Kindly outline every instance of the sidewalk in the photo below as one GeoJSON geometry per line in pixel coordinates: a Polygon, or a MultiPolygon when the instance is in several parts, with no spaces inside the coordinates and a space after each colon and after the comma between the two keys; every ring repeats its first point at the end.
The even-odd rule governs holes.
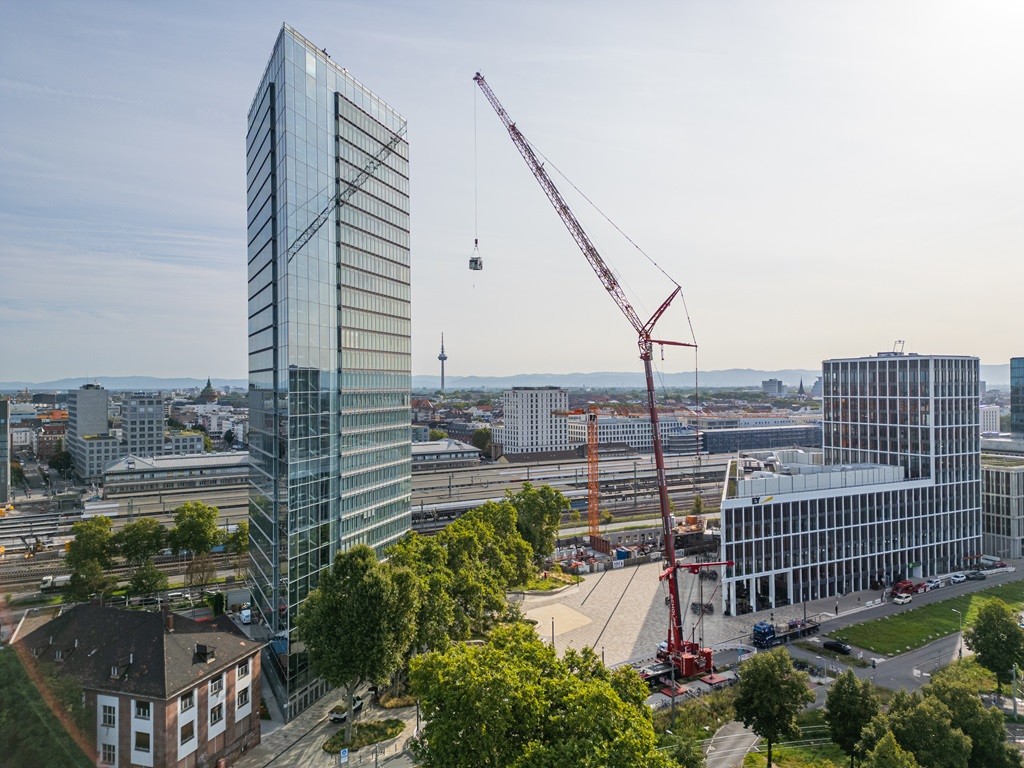
{"type": "MultiPolygon", "coordinates": [[[[288,766],[332,766],[337,764],[337,756],[323,751],[322,744],[327,737],[345,726],[334,726],[327,723],[328,714],[333,707],[342,702],[344,695],[343,691],[332,691],[288,723],[284,723],[269,687],[263,693],[273,719],[262,721],[262,743],[244,755],[234,764],[238,768],[284,768],[288,766]]],[[[405,728],[398,737],[381,744],[377,750],[372,746],[350,753],[349,765],[386,765],[396,768],[415,765],[405,754],[406,743],[413,737],[416,725],[416,709],[412,707],[390,710],[368,703],[358,721],[395,718],[405,721],[405,728]]]]}

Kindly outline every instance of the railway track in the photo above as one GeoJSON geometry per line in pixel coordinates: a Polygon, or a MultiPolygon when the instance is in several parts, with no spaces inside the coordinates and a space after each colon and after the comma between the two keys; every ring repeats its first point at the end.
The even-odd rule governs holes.
{"type": "MultiPolygon", "coordinates": [[[[43,576],[69,574],[70,570],[60,558],[52,560],[49,566],[37,567],[30,562],[36,558],[31,558],[18,566],[12,567],[5,562],[0,568],[0,592],[10,592],[32,588],[37,589],[43,576]]],[[[154,565],[161,571],[169,576],[184,575],[189,562],[178,557],[159,557],[154,559],[154,565]]],[[[215,569],[219,571],[232,567],[230,556],[225,554],[214,554],[213,559],[215,569]]],[[[126,580],[134,570],[128,566],[116,566],[106,572],[120,580],[126,580]]]]}

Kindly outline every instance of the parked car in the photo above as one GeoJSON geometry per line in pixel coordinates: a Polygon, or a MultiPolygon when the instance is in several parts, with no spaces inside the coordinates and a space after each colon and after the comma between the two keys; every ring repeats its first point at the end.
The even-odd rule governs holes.
{"type": "MultiPolygon", "coordinates": [[[[332,711],[329,715],[330,722],[335,723],[346,723],[348,716],[348,711],[340,712],[332,711]]],[[[364,702],[361,696],[357,696],[354,701],[352,710],[357,714],[363,709],[364,702]]]]}
{"type": "Polygon", "coordinates": [[[951,583],[961,583],[965,581],[967,577],[962,572],[958,572],[950,575],[950,579],[951,583]]]}
{"type": "Polygon", "coordinates": [[[943,585],[943,580],[936,578],[932,578],[934,579],[929,579],[926,583],[927,589],[930,590],[941,588],[943,585]]]}
{"type": "Polygon", "coordinates": [[[908,594],[899,594],[894,598],[893,602],[900,605],[907,604],[912,602],[912,595],[908,594]]]}
{"type": "Polygon", "coordinates": [[[852,651],[852,647],[849,645],[838,640],[832,639],[826,639],[823,643],[823,648],[845,655],[849,655],[852,651]]]}
{"type": "Polygon", "coordinates": [[[966,578],[969,580],[984,580],[987,578],[986,574],[981,571],[971,571],[966,574],[966,578]]]}

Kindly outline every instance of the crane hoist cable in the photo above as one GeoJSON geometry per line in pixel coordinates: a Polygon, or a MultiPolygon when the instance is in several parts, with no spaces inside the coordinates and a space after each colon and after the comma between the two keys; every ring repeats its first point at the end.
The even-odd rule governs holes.
{"type": "Polygon", "coordinates": [[[345,187],[332,196],[326,205],[317,216],[296,239],[288,249],[286,263],[290,263],[294,257],[312,238],[329,218],[332,210],[343,207],[384,162],[395,149],[406,133],[407,127],[407,122],[394,134],[389,142],[375,155],[366,164],[355,177],[345,183],[345,187]]]}

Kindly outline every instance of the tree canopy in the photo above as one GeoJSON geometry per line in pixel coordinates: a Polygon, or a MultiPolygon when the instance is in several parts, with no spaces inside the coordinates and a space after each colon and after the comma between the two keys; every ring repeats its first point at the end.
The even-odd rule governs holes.
{"type": "Polygon", "coordinates": [[[983,604],[972,624],[964,632],[964,642],[974,651],[979,663],[996,675],[997,685],[997,692],[1001,692],[1001,684],[1010,682],[1014,663],[1024,664],[1024,631],[1019,627],[1013,610],[1003,601],[993,598],[983,604]]]}
{"type": "Polygon", "coordinates": [[[471,444],[486,455],[490,453],[492,441],[492,432],[490,428],[486,427],[482,427],[475,430],[472,435],[470,440],[471,444]]]}
{"type": "Polygon", "coordinates": [[[72,525],[71,532],[74,538],[70,543],[66,558],[67,565],[74,571],[91,561],[99,565],[102,571],[109,568],[111,557],[114,552],[114,541],[112,533],[112,524],[109,518],[103,515],[76,522],[72,525]]]}
{"type": "Polygon", "coordinates": [[[1022,764],[1021,754],[1014,745],[1007,743],[1003,716],[999,709],[985,707],[977,695],[977,689],[967,682],[948,676],[934,678],[924,689],[925,695],[935,697],[949,709],[952,722],[970,738],[971,748],[967,768],[1019,768],[1022,764]]]}
{"type": "Polygon", "coordinates": [[[885,733],[873,750],[869,753],[866,759],[861,768],[922,768],[911,753],[901,748],[891,731],[885,733]]]}
{"type": "Polygon", "coordinates": [[[164,548],[167,537],[167,530],[153,517],[143,517],[125,525],[114,537],[114,541],[120,554],[130,565],[139,566],[148,561],[164,548]]]}
{"type": "Polygon", "coordinates": [[[795,738],[800,732],[796,718],[805,705],[814,701],[814,694],[807,688],[808,674],[796,670],[786,649],[777,648],[769,652],[756,654],[742,664],[736,700],[734,705],[737,718],[767,741],[767,765],[772,766],[772,744],[786,738],[795,738]]]}
{"type": "Polygon", "coordinates": [[[129,581],[128,590],[129,595],[151,595],[167,589],[168,583],[168,577],[154,565],[151,560],[145,560],[132,574],[129,581]]]}
{"type": "Polygon", "coordinates": [[[901,689],[892,697],[887,713],[879,713],[864,729],[860,749],[869,752],[874,751],[887,733],[891,732],[900,747],[912,753],[917,761],[927,768],[962,768],[967,765],[971,750],[971,740],[953,721],[950,709],[934,696],[924,696],[919,692],[910,693],[901,689]]]}
{"type": "Polygon", "coordinates": [[[520,623],[496,628],[487,644],[475,648],[458,642],[445,651],[418,656],[411,662],[413,691],[418,695],[427,720],[416,748],[421,764],[429,768],[559,768],[569,765],[587,768],[670,768],[672,761],[657,749],[650,711],[643,702],[647,694],[645,685],[631,668],[609,673],[592,653],[567,655],[567,660],[559,660],[551,647],[541,642],[531,627],[520,623]]]}
{"type": "Polygon", "coordinates": [[[174,518],[175,526],[170,535],[170,544],[176,554],[183,550],[188,550],[192,555],[207,554],[222,541],[222,533],[218,526],[219,511],[217,507],[211,506],[199,501],[189,501],[176,508],[174,518]]]}
{"type": "Polygon", "coordinates": [[[448,433],[440,429],[434,428],[429,430],[428,437],[429,441],[435,441],[444,439],[448,438],[448,433]]]}
{"type": "MultiPolygon", "coordinates": [[[[366,682],[383,683],[398,669],[413,638],[419,597],[412,574],[389,563],[378,562],[375,552],[369,546],[359,545],[347,551],[338,553],[330,569],[321,574],[317,588],[311,591],[300,607],[296,622],[296,636],[302,643],[314,671],[331,685],[346,689],[349,711],[353,708],[355,691],[366,682]]],[[[351,741],[352,716],[346,721],[346,742],[351,741]]]]}
{"type": "Polygon", "coordinates": [[[48,461],[48,466],[58,472],[71,472],[74,468],[74,461],[71,453],[61,446],[48,461]]]}
{"type": "Polygon", "coordinates": [[[867,680],[859,680],[851,669],[839,676],[829,689],[826,699],[825,719],[828,725],[832,741],[851,757],[851,768],[853,767],[862,730],[880,710],[880,701],[873,684],[867,680]]]}
{"type": "Polygon", "coordinates": [[[571,512],[571,504],[563,494],[547,485],[535,487],[527,481],[518,493],[507,492],[506,497],[515,509],[517,514],[517,528],[522,536],[531,546],[535,555],[539,558],[547,557],[554,550],[562,515],[571,512]]]}

